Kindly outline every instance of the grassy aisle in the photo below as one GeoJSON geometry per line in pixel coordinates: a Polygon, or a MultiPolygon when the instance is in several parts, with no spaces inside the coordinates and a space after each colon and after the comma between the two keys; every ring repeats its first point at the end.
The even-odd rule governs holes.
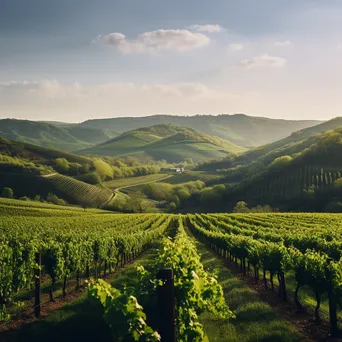
{"type": "MultiPolygon", "coordinates": [[[[87,300],[86,292],[84,294],[54,312],[50,312],[47,318],[35,321],[24,326],[18,331],[11,331],[0,333],[0,342],[32,342],[41,342],[45,341],[54,342],[64,342],[91,341],[112,342],[111,334],[108,328],[105,324],[100,313],[87,300]]],[[[140,265],[147,266],[155,258],[156,248],[152,248],[142,256],[124,268],[116,274],[110,282],[115,287],[119,288],[128,283],[134,284],[136,280],[135,273],[135,266],[140,265]]]]}
{"type": "Polygon", "coordinates": [[[268,342],[310,341],[301,335],[293,324],[277,314],[274,309],[259,298],[258,294],[251,289],[246,283],[234,276],[230,270],[225,266],[223,261],[218,259],[214,253],[206,248],[204,244],[193,238],[196,244],[197,249],[201,255],[201,260],[205,268],[218,276],[219,283],[222,285],[227,302],[229,306],[235,313],[236,319],[227,321],[223,319],[218,318],[212,314],[204,313],[199,317],[211,342],[215,341],[220,342],[228,341],[251,342],[261,341],[268,342]]]}

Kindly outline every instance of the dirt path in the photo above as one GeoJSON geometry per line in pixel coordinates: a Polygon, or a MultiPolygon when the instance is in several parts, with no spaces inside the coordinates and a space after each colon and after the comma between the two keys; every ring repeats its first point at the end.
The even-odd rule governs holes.
{"type": "Polygon", "coordinates": [[[59,174],[55,172],[50,174],[45,175],[41,175],[41,177],[45,178],[49,178],[54,176],[59,174]]]}

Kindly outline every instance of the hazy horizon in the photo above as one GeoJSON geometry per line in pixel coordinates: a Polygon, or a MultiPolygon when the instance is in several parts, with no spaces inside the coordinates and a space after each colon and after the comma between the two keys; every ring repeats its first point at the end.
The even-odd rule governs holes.
{"type": "Polygon", "coordinates": [[[251,117],[267,119],[281,120],[296,121],[313,121],[322,122],[330,120],[337,117],[330,118],[326,120],[312,119],[314,120],[308,119],[295,119],[273,118],[265,116],[253,115],[246,113],[228,113],[206,114],[200,114],[154,114],[138,116],[130,115],[125,116],[109,117],[101,117],[91,118],[85,119],[81,121],[72,121],[64,120],[66,121],[55,120],[33,119],[22,118],[18,117],[0,117],[0,120],[6,119],[15,120],[24,120],[40,122],[53,122],[60,123],[77,124],[93,120],[127,119],[134,118],[143,118],[157,116],[177,116],[184,117],[207,116],[220,116],[225,115],[223,116],[245,115],[251,117]]]}
{"type": "Polygon", "coordinates": [[[342,3],[337,0],[291,0],[286,2],[263,0],[256,2],[252,0],[233,1],[223,0],[212,1],[196,0],[167,2],[158,0],[135,1],[91,0],[62,1],[42,0],[3,0],[0,15],[0,118],[11,118],[46,121],[81,122],[91,119],[122,117],[138,117],[154,115],[199,115],[226,113],[244,113],[251,116],[293,120],[327,120],[342,115],[342,67],[340,63],[342,56],[342,3]]]}

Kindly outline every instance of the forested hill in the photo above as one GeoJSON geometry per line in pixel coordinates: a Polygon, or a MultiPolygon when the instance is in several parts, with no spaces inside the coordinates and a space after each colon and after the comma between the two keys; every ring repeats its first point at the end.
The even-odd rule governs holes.
{"type": "Polygon", "coordinates": [[[257,172],[245,174],[244,179],[239,185],[232,187],[227,195],[227,201],[233,203],[240,200],[248,201],[251,205],[268,203],[269,205],[282,207],[286,210],[333,211],[342,211],[342,125],[334,130],[322,133],[303,141],[301,146],[303,147],[302,151],[291,155],[285,155],[277,158],[264,169],[257,172]]]}
{"type": "Polygon", "coordinates": [[[164,159],[170,163],[183,161],[187,158],[191,158],[194,162],[209,160],[223,157],[232,152],[243,152],[245,149],[223,139],[205,134],[192,128],[182,127],[169,124],[163,124],[154,126],[136,129],[125,133],[104,143],[98,145],[78,152],[81,154],[116,156],[133,156],[139,159],[147,160],[149,159],[156,160],[160,160],[164,159]]]}
{"type": "Polygon", "coordinates": [[[115,133],[104,130],[82,127],[78,125],[74,125],[39,122],[26,120],[4,119],[0,121],[0,137],[45,147],[57,149],[65,151],[71,151],[89,147],[109,139],[116,135],[115,133]]]}
{"type": "Polygon", "coordinates": [[[319,133],[329,130],[333,130],[342,125],[342,117],[338,117],[315,126],[294,132],[287,137],[278,141],[265,145],[251,149],[244,153],[237,156],[230,156],[224,159],[215,161],[214,160],[199,166],[198,169],[214,171],[219,170],[225,170],[242,167],[248,168],[251,173],[255,173],[256,169],[260,170],[267,166],[276,158],[285,155],[291,155],[302,152],[305,149],[309,147],[319,139],[319,133]]]}
{"type": "Polygon", "coordinates": [[[283,138],[298,130],[316,125],[320,123],[319,121],[309,120],[302,120],[298,121],[290,120],[271,119],[262,117],[254,117],[241,114],[227,115],[229,114],[216,115],[218,116],[210,115],[182,116],[168,115],[156,115],[144,117],[132,117],[88,120],[79,125],[88,128],[105,129],[122,133],[143,127],[169,123],[175,125],[186,127],[190,127],[209,135],[216,136],[229,141],[239,146],[247,147],[263,145],[283,138]]]}

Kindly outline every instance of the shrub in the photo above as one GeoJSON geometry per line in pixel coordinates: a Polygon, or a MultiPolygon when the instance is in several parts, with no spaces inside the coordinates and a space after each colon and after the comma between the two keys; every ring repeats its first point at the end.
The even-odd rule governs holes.
{"type": "Polygon", "coordinates": [[[8,198],[13,198],[14,196],[13,190],[11,188],[7,187],[3,188],[3,189],[1,193],[1,197],[8,198]]]}
{"type": "Polygon", "coordinates": [[[47,197],[47,202],[52,203],[58,205],[65,205],[68,203],[65,200],[58,198],[58,196],[52,193],[49,193],[47,197]]]}
{"type": "Polygon", "coordinates": [[[174,210],[178,207],[177,206],[174,202],[171,202],[169,205],[169,210],[173,211],[174,210]]]}

